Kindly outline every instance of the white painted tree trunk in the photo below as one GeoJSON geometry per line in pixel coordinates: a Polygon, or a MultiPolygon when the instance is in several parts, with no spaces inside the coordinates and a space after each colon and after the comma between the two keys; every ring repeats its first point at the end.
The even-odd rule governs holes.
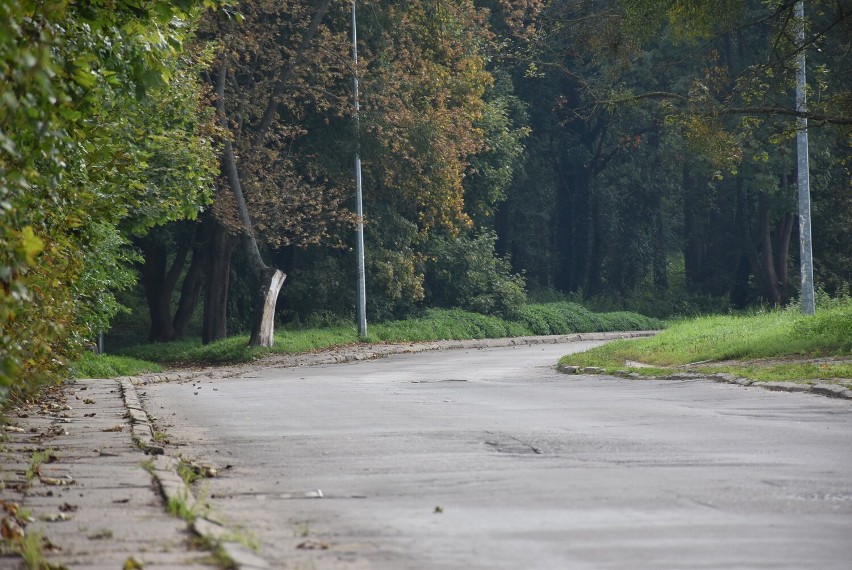
{"type": "Polygon", "coordinates": [[[286,276],[281,270],[273,269],[266,274],[266,279],[260,291],[256,304],[253,328],[249,345],[256,346],[271,347],[274,343],[274,320],[277,301],[280,290],[284,283],[286,276]]]}

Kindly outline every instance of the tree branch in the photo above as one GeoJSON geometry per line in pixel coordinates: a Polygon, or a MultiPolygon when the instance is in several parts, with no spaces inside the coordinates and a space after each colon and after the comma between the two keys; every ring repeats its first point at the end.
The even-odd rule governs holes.
{"type": "Polygon", "coordinates": [[[253,146],[260,146],[277,112],[278,98],[285,92],[289,80],[294,71],[305,60],[305,54],[313,39],[322,20],[330,7],[331,0],[321,0],[308,29],[303,37],[296,56],[282,69],[279,77],[268,100],[266,108],[257,128],[253,141],[253,146]]]}
{"type": "MultiPolygon", "coordinates": [[[[721,108],[712,112],[700,113],[705,116],[718,115],[779,115],[803,118],[819,122],[840,125],[852,125],[852,117],[848,116],[829,115],[821,113],[804,112],[789,108],[777,106],[748,106],[746,107],[733,107],[721,108]]],[[[657,91],[638,94],[604,101],[608,104],[626,103],[643,99],[670,99],[682,102],[690,102],[689,97],[672,92],[657,91]]]]}
{"type": "Polygon", "coordinates": [[[240,178],[230,134],[225,105],[225,85],[227,74],[227,64],[223,61],[217,75],[215,87],[216,99],[216,108],[220,126],[226,134],[223,141],[224,150],[222,160],[222,169],[226,175],[230,187],[235,198],[239,216],[242,227],[243,241],[252,270],[258,275],[263,274],[268,268],[262,259],[253,232],[253,228],[242,189],[240,178]]]}
{"type": "Polygon", "coordinates": [[[819,113],[802,112],[787,108],[781,107],[733,107],[719,110],[717,114],[728,115],[779,115],[803,118],[819,122],[840,125],[852,125],[852,117],[827,115],[819,113]]]}

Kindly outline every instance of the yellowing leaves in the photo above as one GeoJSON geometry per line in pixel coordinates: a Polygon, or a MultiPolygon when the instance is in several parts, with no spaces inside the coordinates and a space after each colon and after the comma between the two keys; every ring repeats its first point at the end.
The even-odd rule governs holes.
{"type": "Polygon", "coordinates": [[[42,239],[35,235],[34,231],[31,226],[27,226],[18,234],[20,235],[21,249],[28,263],[33,263],[34,257],[44,249],[44,243],[42,239]]]}

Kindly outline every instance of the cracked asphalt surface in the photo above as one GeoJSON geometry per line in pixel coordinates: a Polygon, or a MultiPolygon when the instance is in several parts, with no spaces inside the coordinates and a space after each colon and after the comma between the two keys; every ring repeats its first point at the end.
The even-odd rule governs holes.
{"type": "Polygon", "coordinates": [[[231,526],[260,541],[259,553],[273,568],[509,568],[795,568],[848,569],[852,550],[852,402],[799,393],[775,392],[701,380],[628,380],[609,377],[558,374],[553,367],[559,356],[601,343],[580,343],[437,352],[394,356],[379,360],[311,367],[251,369],[239,377],[150,384],[138,389],[148,412],[173,443],[167,451],[219,467],[220,477],[204,481],[198,491],[231,526]]]}

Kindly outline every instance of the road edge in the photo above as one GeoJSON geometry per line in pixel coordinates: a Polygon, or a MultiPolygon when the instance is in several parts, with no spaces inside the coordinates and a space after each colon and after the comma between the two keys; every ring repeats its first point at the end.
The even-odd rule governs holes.
{"type": "MultiPolygon", "coordinates": [[[[196,508],[197,500],[178,472],[179,459],[166,454],[164,448],[156,444],[153,427],[142,405],[131,377],[120,377],[118,381],[130,422],[133,441],[146,454],[155,456],[151,462],[150,472],[165,502],[167,509],[170,504],[182,504],[192,513],[196,508]]],[[[203,515],[197,515],[187,522],[190,531],[206,542],[211,551],[227,558],[232,567],[238,570],[267,570],[271,568],[267,562],[255,554],[243,544],[229,539],[231,534],[222,524],[203,515]]]]}
{"type": "Polygon", "coordinates": [[[752,380],[727,373],[704,374],[682,372],[660,377],[652,377],[633,372],[620,372],[606,373],[603,369],[595,367],[581,367],[559,364],[556,369],[563,374],[587,374],[598,375],[602,374],[629,379],[693,380],[705,380],[736,385],[744,387],[756,387],[771,391],[779,391],[793,393],[810,393],[816,395],[842,399],[852,400],[852,390],[839,385],[825,383],[803,384],[792,382],[762,382],[752,380]]]}

